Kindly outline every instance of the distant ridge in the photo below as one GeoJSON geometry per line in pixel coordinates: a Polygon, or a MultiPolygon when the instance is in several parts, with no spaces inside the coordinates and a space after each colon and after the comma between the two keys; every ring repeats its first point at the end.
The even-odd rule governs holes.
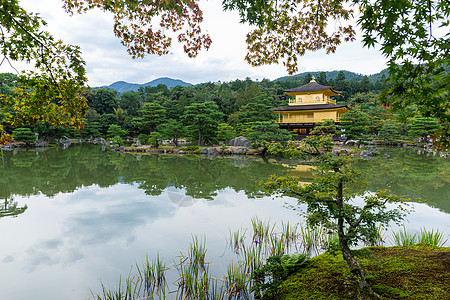
{"type": "MultiPolygon", "coordinates": [[[[384,74],[387,78],[388,72],[387,68],[381,71],[381,72],[374,74],[369,75],[365,75],[349,71],[343,70],[341,71],[344,73],[346,80],[355,79],[359,81],[366,76],[368,77],[371,82],[376,82],[376,81],[381,79],[384,74]]],[[[289,79],[302,78],[303,78],[309,73],[317,78],[321,72],[325,72],[327,79],[335,79],[340,71],[313,71],[315,72],[304,72],[290,76],[285,76],[274,80],[275,82],[278,81],[284,81],[289,79]]]]}
{"type": "Polygon", "coordinates": [[[127,91],[137,91],[140,87],[144,87],[148,86],[155,87],[160,84],[164,84],[165,85],[170,89],[176,86],[192,86],[192,84],[185,82],[181,80],[168,78],[169,77],[162,77],[149,82],[143,84],[129,83],[128,83],[124,81],[118,81],[111,84],[107,86],[100,86],[103,88],[108,88],[116,90],[119,93],[123,93],[127,91]]]}

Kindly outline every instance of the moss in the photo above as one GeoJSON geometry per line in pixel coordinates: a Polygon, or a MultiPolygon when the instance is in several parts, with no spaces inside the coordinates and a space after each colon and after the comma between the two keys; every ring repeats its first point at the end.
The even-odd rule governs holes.
{"type": "MultiPolygon", "coordinates": [[[[365,270],[367,280],[375,292],[379,294],[382,299],[450,299],[450,248],[443,248],[425,245],[419,245],[411,247],[370,247],[353,252],[365,270]]],[[[340,253],[335,256],[325,253],[312,259],[308,267],[289,277],[280,287],[277,295],[268,295],[267,299],[358,299],[357,279],[351,275],[340,253]]]]}

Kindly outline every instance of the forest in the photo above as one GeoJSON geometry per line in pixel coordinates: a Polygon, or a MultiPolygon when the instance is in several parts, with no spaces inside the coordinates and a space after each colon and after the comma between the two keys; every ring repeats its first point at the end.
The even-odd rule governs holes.
{"type": "MultiPolygon", "coordinates": [[[[275,115],[270,109],[275,107],[287,105],[289,97],[282,91],[309,83],[313,76],[310,72],[293,76],[285,77],[273,81],[266,79],[259,81],[253,81],[249,78],[227,82],[209,82],[191,86],[177,86],[170,89],[162,83],[154,87],[147,86],[138,90],[119,93],[115,90],[106,88],[86,88],[81,95],[87,99],[88,106],[84,119],[84,128],[79,131],[61,126],[55,127],[41,121],[13,125],[3,122],[4,115],[0,117],[0,121],[7,132],[13,135],[15,140],[33,144],[36,138],[50,142],[61,137],[78,138],[88,138],[103,137],[123,144],[128,137],[138,137],[142,144],[160,145],[164,141],[177,145],[182,138],[194,144],[205,145],[224,143],[237,136],[247,136],[255,146],[263,140],[282,141],[292,138],[286,131],[280,130],[274,122],[275,115]]],[[[344,104],[353,110],[343,116],[340,128],[346,139],[366,140],[381,140],[387,143],[391,143],[401,139],[411,140],[417,138],[426,139],[440,127],[438,121],[433,118],[421,116],[414,105],[410,105],[406,109],[393,111],[378,100],[381,92],[387,88],[384,74],[379,76],[351,76],[352,72],[340,71],[332,78],[327,78],[327,72],[318,72],[315,79],[319,84],[332,86],[334,90],[341,91],[343,96],[336,96],[337,104],[344,104]]],[[[18,96],[18,77],[10,73],[0,73],[1,94],[18,96]]]]}

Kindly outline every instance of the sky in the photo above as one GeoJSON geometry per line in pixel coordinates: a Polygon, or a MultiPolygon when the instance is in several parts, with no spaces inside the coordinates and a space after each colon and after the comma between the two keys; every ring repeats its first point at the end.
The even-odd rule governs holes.
{"type": "MultiPolygon", "coordinates": [[[[167,77],[195,84],[206,82],[225,82],[248,77],[254,80],[261,80],[265,78],[272,80],[289,75],[282,64],[257,67],[250,66],[244,59],[246,52],[245,37],[250,28],[246,25],[239,23],[239,18],[237,12],[224,12],[221,7],[221,0],[200,0],[200,7],[203,11],[204,15],[203,29],[211,36],[213,43],[208,51],[204,50],[195,58],[189,58],[182,50],[181,46],[175,45],[170,50],[170,54],[164,56],[148,55],[143,59],[133,59],[127,54],[126,49],[114,35],[112,15],[96,10],[80,15],[70,16],[63,11],[61,0],[23,0],[19,2],[27,10],[40,14],[48,23],[46,30],[52,33],[56,39],[61,39],[66,43],[80,45],[86,65],[88,84],[92,87],[107,85],[119,81],[142,84],[161,77],[167,77]]],[[[386,59],[375,49],[363,48],[359,35],[354,43],[343,43],[334,54],[326,55],[324,51],[313,52],[299,58],[298,72],[304,72],[346,70],[366,75],[375,74],[386,68],[386,59]]],[[[20,71],[31,67],[17,62],[13,66],[20,71]]],[[[4,63],[0,68],[0,72],[12,72],[4,63]]]]}

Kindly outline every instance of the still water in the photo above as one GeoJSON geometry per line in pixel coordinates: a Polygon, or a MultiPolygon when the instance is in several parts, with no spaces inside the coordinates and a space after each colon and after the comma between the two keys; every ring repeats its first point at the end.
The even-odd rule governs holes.
{"type": "MultiPolygon", "coordinates": [[[[138,156],[102,151],[100,146],[82,144],[63,150],[56,149],[4,152],[0,160],[0,299],[86,299],[101,289],[101,282],[111,289],[135,267],[136,263],[141,264],[147,254],[151,258],[158,253],[168,264],[179,255],[179,251],[185,252],[193,235],[206,238],[207,256],[219,271],[227,265],[226,242],[230,230],[250,228],[250,220],[254,216],[280,224],[281,220],[296,223],[299,219],[298,213],[285,207],[297,203],[293,198],[274,199],[262,195],[259,184],[273,174],[292,174],[302,177],[303,181],[311,181],[310,165],[295,166],[294,161],[280,161],[244,156],[214,158],[197,156],[138,156]]],[[[443,231],[447,237],[450,233],[450,161],[443,158],[419,155],[415,150],[387,149],[381,153],[389,153],[392,157],[367,160],[355,158],[352,163],[361,170],[373,169],[368,178],[370,191],[389,186],[392,192],[417,198],[413,204],[415,211],[408,218],[407,228],[414,232],[424,227],[443,231]]]]}

